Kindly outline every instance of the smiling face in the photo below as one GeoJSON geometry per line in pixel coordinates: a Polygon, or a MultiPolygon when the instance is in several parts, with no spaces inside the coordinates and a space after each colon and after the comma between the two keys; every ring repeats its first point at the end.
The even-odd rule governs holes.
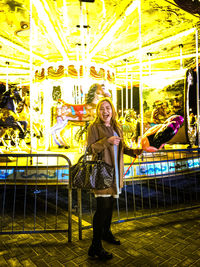
{"type": "Polygon", "coordinates": [[[99,114],[98,114],[103,123],[107,126],[110,126],[110,124],[112,116],[112,108],[109,102],[105,101],[103,101],[100,106],[99,110],[99,114]]]}

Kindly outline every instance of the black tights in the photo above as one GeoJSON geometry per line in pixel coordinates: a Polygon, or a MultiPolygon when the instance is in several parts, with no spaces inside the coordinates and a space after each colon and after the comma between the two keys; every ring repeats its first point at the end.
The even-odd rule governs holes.
{"type": "Polygon", "coordinates": [[[101,243],[102,235],[105,235],[109,233],[112,220],[113,206],[113,197],[98,197],[96,198],[97,204],[96,211],[93,218],[93,245],[96,246],[101,246],[101,243]]]}

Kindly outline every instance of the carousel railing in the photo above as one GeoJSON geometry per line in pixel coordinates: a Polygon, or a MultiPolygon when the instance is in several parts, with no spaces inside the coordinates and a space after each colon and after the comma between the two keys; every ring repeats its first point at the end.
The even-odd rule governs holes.
{"type": "Polygon", "coordinates": [[[0,208],[1,212],[0,227],[0,234],[28,233],[61,232],[68,232],[68,240],[71,241],[71,202],[72,204],[71,188],[69,191],[69,179],[71,162],[66,156],[58,154],[15,154],[0,154],[0,208]]]}
{"type": "MultiPolygon", "coordinates": [[[[119,223],[130,220],[140,219],[145,217],[162,215],[171,212],[175,212],[200,206],[200,149],[182,149],[180,150],[164,150],[152,153],[145,153],[136,160],[126,174],[124,178],[124,186],[118,199],[116,199],[116,203],[113,215],[113,223],[119,223]]],[[[79,221],[79,239],[82,239],[82,230],[92,226],[92,218],[96,203],[93,194],[84,190],[77,190],[77,201],[78,205],[76,208],[79,221]]],[[[125,157],[125,173],[132,162],[132,158],[128,157],[125,157]]]]}

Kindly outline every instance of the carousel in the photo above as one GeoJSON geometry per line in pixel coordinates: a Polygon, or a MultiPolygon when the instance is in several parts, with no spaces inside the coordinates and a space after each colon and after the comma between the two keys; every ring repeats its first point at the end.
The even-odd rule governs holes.
{"type": "Polygon", "coordinates": [[[1,4],[1,11],[0,60],[1,64],[0,85],[0,135],[1,143],[0,150],[1,154],[12,153],[38,153],[44,151],[51,153],[83,153],[85,146],[85,138],[88,125],[95,117],[96,104],[101,97],[110,97],[115,105],[124,133],[125,142],[130,146],[142,147],[151,153],[154,149],[173,148],[190,148],[199,146],[199,26],[199,15],[200,9],[198,1],[189,1],[125,0],[121,1],[109,0],[60,0],[56,1],[32,0],[7,1],[3,0],[1,4]],[[165,138],[159,138],[165,134],[165,138]]]}

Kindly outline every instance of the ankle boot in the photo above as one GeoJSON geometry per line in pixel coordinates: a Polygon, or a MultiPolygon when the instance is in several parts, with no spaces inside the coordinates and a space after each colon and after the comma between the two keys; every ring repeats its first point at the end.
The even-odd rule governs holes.
{"type": "Polygon", "coordinates": [[[101,246],[98,247],[93,245],[94,244],[92,244],[89,249],[88,251],[88,255],[91,257],[95,257],[96,256],[101,260],[108,260],[113,258],[113,257],[112,253],[110,253],[104,250],[105,249],[101,246]]]}
{"type": "Polygon", "coordinates": [[[111,231],[107,231],[109,232],[104,233],[106,232],[103,233],[102,240],[103,240],[111,244],[118,245],[122,244],[121,243],[120,240],[115,237],[112,233],[111,231]]]}

